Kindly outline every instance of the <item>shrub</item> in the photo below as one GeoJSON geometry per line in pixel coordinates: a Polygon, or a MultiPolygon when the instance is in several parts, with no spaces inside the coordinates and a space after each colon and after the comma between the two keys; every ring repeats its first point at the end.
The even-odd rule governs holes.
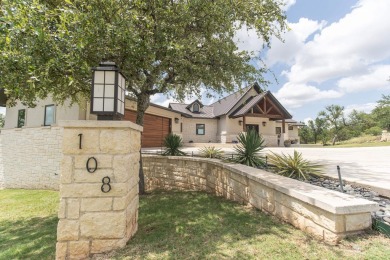
{"type": "Polygon", "coordinates": [[[170,134],[166,136],[164,140],[165,152],[164,150],[163,155],[168,156],[180,156],[187,155],[182,151],[179,149],[184,146],[183,145],[182,138],[179,136],[174,134],[170,134]]]}
{"type": "Polygon", "coordinates": [[[365,134],[375,136],[381,135],[382,133],[382,129],[380,127],[376,126],[370,128],[366,130],[365,129],[365,134]]]}
{"type": "Polygon", "coordinates": [[[237,154],[233,160],[234,162],[246,165],[253,167],[265,166],[265,160],[257,153],[265,148],[264,144],[264,140],[255,130],[250,130],[247,134],[241,133],[238,136],[238,140],[239,144],[233,147],[237,154]]]}
{"type": "Polygon", "coordinates": [[[200,154],[202,157],[211,158],[218,158],[222,157],[223,151],[214,147],[204,147],[200,149],[199,150],[200,154]]]}
{"type": "Polygon", "coordinates": [[[286,147],[290,147],[292,143],[291,140],[287,139],[289,140],[285,140],[284,142],[284,146],[286,147]]]}
{"type": "Polygon", "coordinates": [[[272,166],[275,170],[276,173],[285,176],[296,179],[302,179],[306,180],[310,175],[321,175],[323,166],[319,164],[313,163],[307,160],[303,159],[302,154],[294,150],[294,156],[282,154],[281,155],[273,153],[268,156],[268,161],[272,166]]]}

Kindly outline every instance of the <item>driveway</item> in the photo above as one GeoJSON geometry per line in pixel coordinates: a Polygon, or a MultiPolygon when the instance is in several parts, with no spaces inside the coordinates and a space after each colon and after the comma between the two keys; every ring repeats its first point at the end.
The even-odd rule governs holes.
{"type": "Polygon", "coordinates": [[[369,186],[381,194],[390,197],[390,146],[385,147],[370,147],[348,148],[303,148],[299,147],[289,148],[268,148],[265,150],[277,153],[285,153],[292,154],[294,149],[301,153],[305,159],[317,162],[325,166],[325,175],[335,178],[338,178],[337,165],[340,166],[342,178],[350,182],[353,182],[369,186]]]}
{"type": "MultiPolygon", "coordinates": [[[[370,147],[348,148],[319,148],[291,147],[287,148],[283,147],[271,147],[264,150],[265,152],[269,152],[291,154],[296,150],[302,154],[304,159],[317,162],[325,166],[325,175],[335,178],[338,178],[337,165],[340,165],[342,178],[350,182],[354,182],[365,186],[369,186],[380,194],[390,197],[390,146],[384,147],[370,147]]],[[[196,153],[199,148],[187,147],[182,150],[190,154],[192,152],[196,153]]],[[[234,149],[228,148],[223,148],[224,151],[228,153],[232,153],[234,149]]]]}

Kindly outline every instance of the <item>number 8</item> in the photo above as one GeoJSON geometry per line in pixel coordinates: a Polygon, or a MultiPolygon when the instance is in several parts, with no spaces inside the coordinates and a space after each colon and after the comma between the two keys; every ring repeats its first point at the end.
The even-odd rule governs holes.
{"type": "Polygon", "coordinates": [[[107,176],[102,179],[102,183],[103,183],[101,187],[101,191],[104,193],[108,193],[111,189],[110,180],[111,179],[107,176]]]}

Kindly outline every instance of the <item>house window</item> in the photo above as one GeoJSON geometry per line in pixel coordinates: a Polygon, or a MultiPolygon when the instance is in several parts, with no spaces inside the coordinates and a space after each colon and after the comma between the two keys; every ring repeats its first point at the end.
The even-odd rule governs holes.
{"type": "Polygon", "coordinates": [[[44,124],[45,126],[49,126],[55,123],[55,105],[46,105],[45,107],[44,124]]]}
{"type": "Polygon", "coordinates": [[[274,133],[278,134],[276,135],[281,134],[281,127],[276,127],[275,130],[276,132],[274,133]]]}
{"type": "Polygon", "coordinates": [[[205,135],[205,124],[196,124],[196,135],[205,135]]]}
{"type": "Polygon", "coordinates": [[[193,112],[199,112],[199,104],[197,103],[196,102],[193,106],[193,112]]]}
{"type": "Polygon", "coordinates": [[[25,126],[26,112],[26,110],[25,109],[22,109],[18,110],[17,126],[18,128],[22,128],[21,127],[25,126]]]}
{"type": "Polygon", "coordinates": [[[288,130],[293,130],[293,126],[288,126],[288,130]]]}

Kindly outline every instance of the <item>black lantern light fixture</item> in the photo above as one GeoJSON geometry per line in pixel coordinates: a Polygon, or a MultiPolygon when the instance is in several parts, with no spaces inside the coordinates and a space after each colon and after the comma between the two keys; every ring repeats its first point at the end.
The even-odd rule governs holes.
{"type": "Polygon", "coordinates": [[[265,121],[263,121],[262,124],[264,127],[266,126],[267,122],[265,121]]]}
{"type": "Polygon", "coordinates": [[[124,116],[125,104],[125,79],[123,75],[118,68],[114,62],[101,62],[98,67],[92,68],[93,74],[92,80],[91,101],[91,114],[95,114],[98,116],[98,120],[120,120],[124,116]]]}
{"type": "Polygon", "coordinates": [[[175,117],[174,120],[176,124],[179,123],[179,118],[175,117]]]}

